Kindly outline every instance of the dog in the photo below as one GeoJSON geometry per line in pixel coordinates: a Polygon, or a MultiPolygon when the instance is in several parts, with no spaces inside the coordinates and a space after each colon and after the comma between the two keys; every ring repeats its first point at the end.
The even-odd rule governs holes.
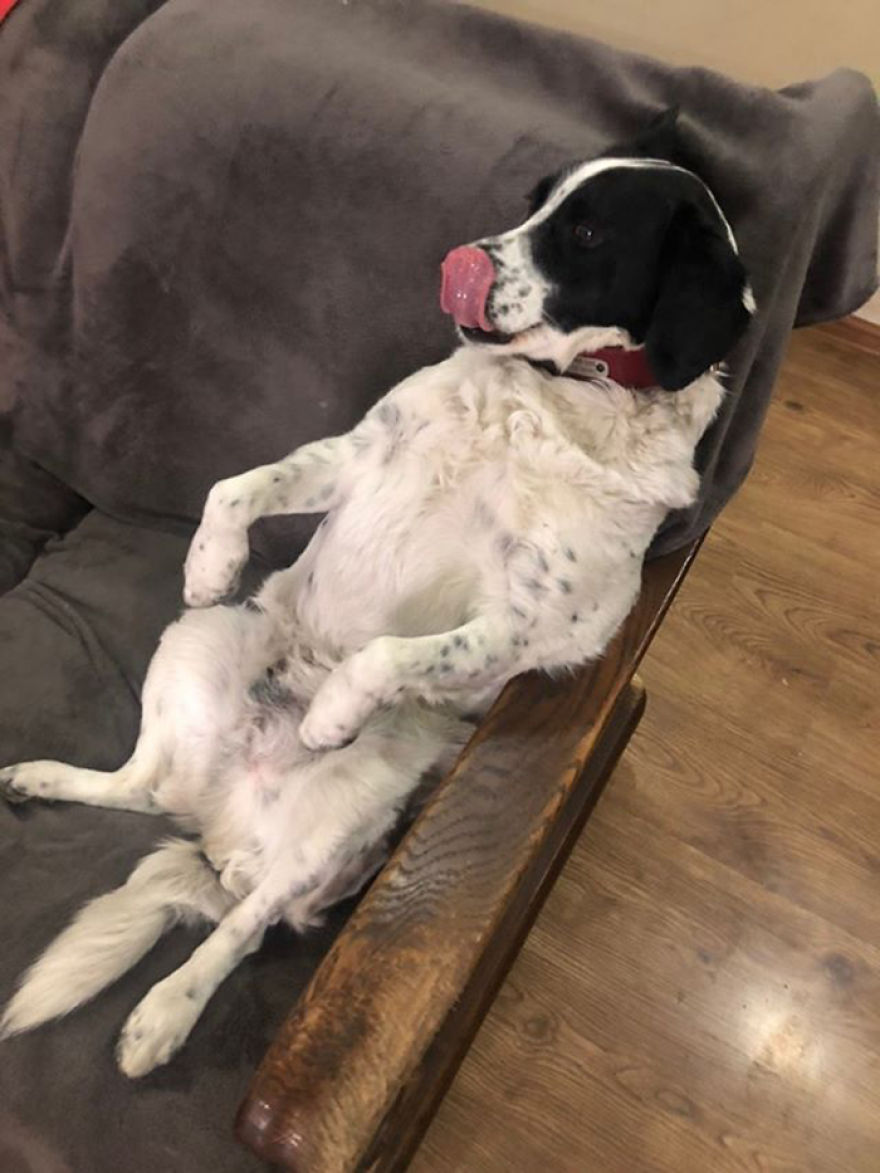
{"type": "Polygon", "coordinates": [[[71,1011],[129,969],[177,919],[216,925],[182,966],[152,988],[130,1015],[119,1039],[117,1061],[127,1077],[140,1077],[172,1058],[218,985],[279,920],[302,932],[330,905],[357,891],[382,864],[396,822],[420,778],[449,766],[502,686],[523,670],[568,670],[601,655],[638,596],[644,555],[667,511],[689,506],[699,491],[694,449],[723,401],[719,365],[749,325],[756,306],[730,225],[706,184],[663,148],[675,118],[669,115],[634,143],[544,178],[533,191],[526,220],[510,230],[452,250],[442,264],[441,305],[455,320],[460,345],[449,358],[402,381],[348,434],[308,444],[284,459],[214,484],[185,561],[184,614],[165,631],[145,679],[141,730],[131,760],[111,774],[41,760],[5,768],[0,783],[8,801],[63,800],[171,816],[194,837],[169,840],[139,863],[124,886],[89,903],[29,970],[1,1020],[9,1036],[71,1011]],[[305,552],[242,605],[225,604],[248,557],[248,527],[260,516],[292,513],[326,514],[305,552]]]}

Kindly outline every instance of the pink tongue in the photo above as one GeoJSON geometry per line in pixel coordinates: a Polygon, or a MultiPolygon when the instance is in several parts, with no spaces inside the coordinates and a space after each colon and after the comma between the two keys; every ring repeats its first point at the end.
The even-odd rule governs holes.
{"type": "Polygon", "coordinates": [[[492,327],[486,316],[485,308],[488,295],[496,275],[491,259],[483,250],[472,246],[461,246],[450,251],[442,263],[441,271],[442,277],[440,303],[443,311],[452,315],[457,325],[491,331],[492,327]]]}

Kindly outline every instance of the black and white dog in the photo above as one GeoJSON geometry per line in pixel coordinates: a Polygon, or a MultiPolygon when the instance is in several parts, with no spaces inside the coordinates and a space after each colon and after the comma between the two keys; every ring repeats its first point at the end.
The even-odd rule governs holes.
{"type": "Polygon", "coordinates": [[[29,1029],[84,1002],[132,966],[177,918],[204,919],[217,925],[186,963],[152,989],[128,1018],[117,1051],[122,1072],[137,1077],[166,1062],[180,1047],[218,984],[279,919],[301,931],[327,907],[361,886],[383,861],[387,837],[421,775],[454,759],[479,715],[510,678],[526,669],[562,670],[599,656],[638,596],[643,556],[667,510],[691,504],[698,489],[693,453],[724,394],[714,368],[744,331],[755,306],[730,227],[709,189],[693,172],[666,161],[649,136],[635,146],[568,169],[539,183],[526,221],[510,231],[452,251],[443,263],[442,305],[455,319],[462,344],[444,363],[421,370],[390,391],[349,434],[306,445],[284,459],[214,485],[186,560],[185,614],[165,631],[144,683],[142,729],[132,758],[109,774],[46,761],[24,763],[0,772],[8,800],[57,799],[174,816],[195,838],[167,841],[138,865],[125,885],[87,905],[28,973],[1,1020],[6,1035],[29,1029]],[[295,565],[270,577],[253,601],[223,606],[248,555],[248,527],[261,515],[324,512],[328,515],[295,565]]]}

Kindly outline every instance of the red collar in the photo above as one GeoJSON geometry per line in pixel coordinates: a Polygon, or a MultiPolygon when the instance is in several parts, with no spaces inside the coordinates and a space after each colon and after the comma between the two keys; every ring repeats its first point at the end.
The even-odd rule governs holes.
{"type": "Polygon", "coordinates": [[[534,365],[551,373],[588,382],[600,378],[606,378],[629,390],[644,390],[658,387],[659,383],[647,360],[644,347],[629,350],[618,346],[610,346],[591,351],[580,352],[564,372],[559,372],[551,362],[533,362],[534,365]]]}
{"type": "Polygon", "coordinates": [[[597,377],[608,378],[621,386],[631,390],[642,390],[658,387],[657,378],[648,363],[644,347],[629,350],[622,347],[609,346],[590,352],[580,352],[564,373],[568,377],[589,381],[597,377]]]}

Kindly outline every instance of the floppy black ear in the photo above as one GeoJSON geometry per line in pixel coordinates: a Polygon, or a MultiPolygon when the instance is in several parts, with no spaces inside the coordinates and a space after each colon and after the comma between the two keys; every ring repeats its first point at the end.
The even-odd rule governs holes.
{"type": "Polygon", "coordinates": [[[662,387],[671,391],[682,388],[725,357],[749,324],[751,313],[746,304],[751,301],[745,270],[720,220],[692,204],[684,204],[674,214],[664,239],[659,262],[659,291],[645,337],[646,356],[662,387]]]}

